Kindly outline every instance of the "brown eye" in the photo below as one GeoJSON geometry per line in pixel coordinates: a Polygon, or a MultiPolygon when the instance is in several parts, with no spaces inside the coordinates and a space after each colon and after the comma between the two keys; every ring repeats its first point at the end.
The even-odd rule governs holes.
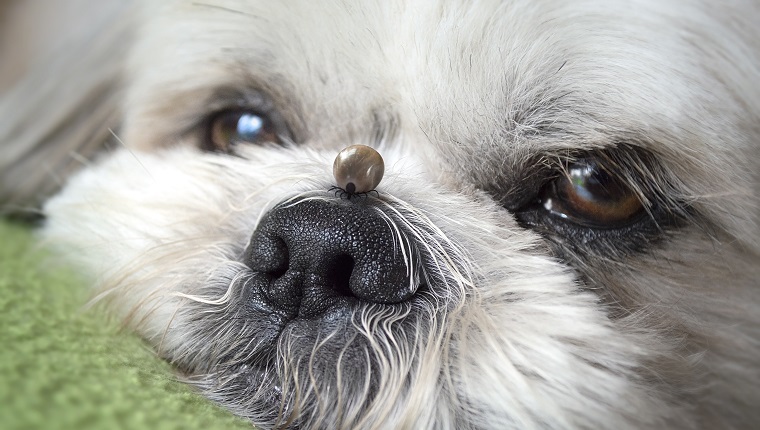
{"type": "Polygon", "coordinates": [[[629,187],[592,161],[586,160],[569,165],[565,173],[552,182],[545,190],[542,196],[542,203],[545,209],[555,215],[578,224],[601,228],[610,228],[623,226],[636,220],[643,212],[643,206],[639,198],[629,187]]]}
{"type": "Polygon", "coordinates": [[[219,114],[211,120],[209,140],[213,149],[223,151],[227,151],[234,145],[242,143],[260,144],[263,143],[279,143],[279,138],[275,126],[267,116],[253,111],[230,111],[219,114]]]}

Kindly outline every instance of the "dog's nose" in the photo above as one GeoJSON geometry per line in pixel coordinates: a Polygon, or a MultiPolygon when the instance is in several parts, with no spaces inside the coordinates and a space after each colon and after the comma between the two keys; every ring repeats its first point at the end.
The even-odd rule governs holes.
{"type": "Polygon", "coordinates": [[[293,202],[278,206],[265,215],[252,237],[244,259],[251,269],[266,276],[262,294],[271,305],[292,315],[311,316],[323,313],[336,304],[359,300],[370,303],[390,304],[403,302],[414,295],[418,282],[413,275],[413,253],[404,234],[398,229],[374,207],[357,202],[313,199],[293,202]]]}

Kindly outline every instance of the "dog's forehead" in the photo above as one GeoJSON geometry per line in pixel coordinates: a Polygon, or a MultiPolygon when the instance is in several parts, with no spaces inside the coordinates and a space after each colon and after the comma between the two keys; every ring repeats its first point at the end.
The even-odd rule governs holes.
{"type": "Polygon", "coordinates": [[[200,2],[177,0],[158,6],[146,5],[149,18],[136,51],[128,119],[175,115],[178,104],[192,107],[201,116],[203,106],[194,106],[204,93],[227,87],[248,87],[266,91],[289,117],[292,126],[313,144],[338,146],[379,135],[391,128],[430,143],[439,151],[472,165],[469,154],[488,159],[550,148],[585,148],[625,142],[666,146],[675,153],[700,144],[708,145],[709,135],[736,130],[733,112],[699,112],[690,117],[690,109],[706,110],[712,105],[733,106],[737,103],[712,103],[736,95],[724,90],[720,81],[733,78],[730,66],[721,68],[721,75],[694,64],[694,58],[703,58],[723,42],[714,24],[687,2],[678,5],[654,0],[565,2],[556,0],[468,1],[292,1],[286,2],[215,0],[200,2]],[[692,82],[716,86],[713,93],[694,92],[692,82]],[[709,34],[712,46],[701,44],[709,34]]]}

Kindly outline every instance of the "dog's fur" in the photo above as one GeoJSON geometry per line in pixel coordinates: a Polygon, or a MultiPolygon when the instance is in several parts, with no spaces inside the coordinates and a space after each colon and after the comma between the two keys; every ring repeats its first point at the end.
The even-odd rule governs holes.
{"type": "Polygon", "coordinates": [[[37,62],[0,97],[1,190],[7,210],[24,211],[54,192],[70,172],[84,166],[45,207],[43,237],[97,281],[97,296],[210,398],[263,427],[340,428],[756,428],[760,423],[760,23],[760,2],[753,0],[705,0],[311,1],[168,0],[160,2],[101,1],[96,13],[70,25],[84,30],[62,42],[58,54],[37,62]],[[279,324],[244,301],[250,270],[241,257],[259,221],[271,208],[294,199],[341,200],[330,190],[332,160],[341,148],[358,142],[377,147],[386,160],[386,176],[376,193],[347,204],[371,205],[414,244],[428,288],[398,305],[358,304],[349,313],[279,324]],[[536,211],[527,216],[522,208],[568,160],[591,155],[605,160],[640,197],[650,215],[624,228],[589,228],[536,211]],[[287,122],[292,143],[237,146],[234,155],[202,150],[208,116],[247,97],[266,97],[287,122]]]}

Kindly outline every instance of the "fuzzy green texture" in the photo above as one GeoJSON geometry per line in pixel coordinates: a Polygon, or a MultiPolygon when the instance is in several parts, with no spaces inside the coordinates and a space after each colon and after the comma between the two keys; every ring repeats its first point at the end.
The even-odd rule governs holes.
{"type": "Polygon", "coordinates": [[[84,284],[75,274],[60,268],[41,268],[42,252],[35,250],[32,230],[26,226],[0,221],[0,428],[5,430],[28,429],[205,429],[252,429],[251,425],[207,401],[189,387],[176,381],[170,366],[156,357],[138,337],[123,330],[101,312],[83,309],[87,296],[84,284]]]}

